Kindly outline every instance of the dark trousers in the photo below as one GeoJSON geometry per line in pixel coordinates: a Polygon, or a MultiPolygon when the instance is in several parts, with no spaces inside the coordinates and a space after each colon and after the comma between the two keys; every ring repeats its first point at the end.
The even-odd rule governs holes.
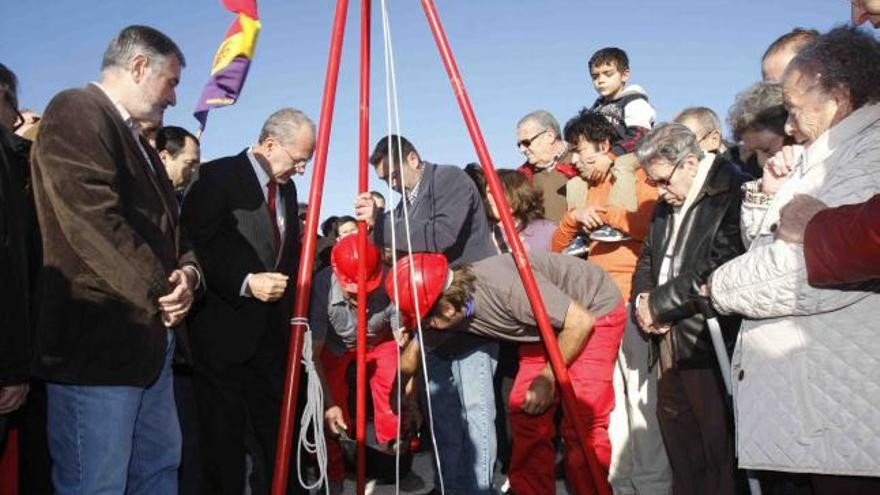
{"type": "Polygon", "coordinates": [[[175,398],[182,437],[182,454],[180,467],[178,475],[179,483],[179,495],[197,495],[200,491],[201,466],[199,448],[199,433],[196,401],[191,367],[178,366],[174,370],[174,386],[175,398]]]}
{"type": "Polygon", "coordinates": [[[51,462],[49,454],[46,426],[47,422],[47,400],[45,383],[39,380],[31,379],[27,400],[23,407],[14,414],[18,418],[19,438],[19,449],[20,459],[26,461],[19,464],[20,493],[31,495],[48,495],[52,493],[51,474],[51,462]]]}
{"type": "Polygon", "coordinates": [[[801,473],[792,473],[773,471],[757,471],[763,495],[849,495],[880,494],[880,477],[868,477],[824,475],[801,473]]]}
{"type": "Polygon", "coordinates": [[[811,475],[810,479],[814,495],[851,495],[874,494],[880,493],[880,477],[867,477],[845,476],[823,475],[811,475]]]}
{"type": "MultiPolygon", "coordinates": [[[[250,493],[257,495],[269,493],[274,468],[282,389],[286,363],[287,344],[277,333],[267,330],[255,354],[243,363],[230,363],[202,355],[194,347],[194,382],[198,413],[202,470],[201,493],[215,495],[223,494],[240,495],[245,491],[247,466],[246,455],[251,461],[250,493]]],[[[307,493],[299,487],[295,473],[291,473],[288,493],[307,493]]],[[[301,386],[299,396],[301,404],[305,399],[301,386]]],[[[294,449],[290,459],[297,457],[294,449]]]]}
{"type": "Polygon", "coordinates": [[[663,371],[658,382],[658,417],[673,476],[673,492],[677,495],[733,495],[736,491],[734,450],[730,417],[725,400],[720,374],[714,369],[682,369],[673,368],[663,371]]]}

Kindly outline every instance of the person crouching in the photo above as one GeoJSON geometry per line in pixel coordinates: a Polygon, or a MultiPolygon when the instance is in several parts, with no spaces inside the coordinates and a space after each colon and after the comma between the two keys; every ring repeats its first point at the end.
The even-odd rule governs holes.
{"type": "MultiPolygon", "coordinates": [[[[530,303],[511,255],[502,254],[451,270],[442,254],[418,253],[400,260],[386,279],[386,291],[395,278],[400,292],[399,308],[407,329],[421,318],[424,327],[437,331],[466,328],[466,332],[489,338],[519,343],[519,368],[509,400],[513,447],[509,476],[512,491],[518,495],[553,494],[556,486],[554,471],[556,429],[554,419],[557,406],[556,379],[547,357],[530,303]],[[418,311],[414,306],[414,292],[418,297],[418,311]],[[416,272],[410,277],[410,264],[416,272]]],[[[594,451],[606,474],[610,463],[609,416],[614,404],[612,373],[627,316],[620,292],[607,273],[594,264],[567,255],[544,253],[531,256],[530,263],[552,324],[578,400],[578,420],[586,423],[591,436],[588,448],[594,451]]],[[[595,493],[571,417],[564,415],[562,429],[566,476],[571,492],[580,495],[595,493]]],[[[607,476],[598,482],[607,485],[607,476]]]]}
{"type": "Polygon", "coordinates": [[[376,440],[380,446],[390,446],[397,436],[397,415],[391,410],[390,397],[397,370],[396,344],[391,329],[391,316],[394,309],[384,291],[377,289],[382,281],[382,257],[378,248],[368,241],[365,253],[359,253],[357,249],[358,235],[349,235],[338,241],[331,251],[331,268],[325,268],[316,275],[313,283],[310,307],[310,321],[313,355],[317,358],[315,364],[324,392],[324,417],[327,428],[328,479],[331,494],[342,493],[345,472],[342,449],[338,438],[354,438],[348,408],[349,389],[346,378],[348,368],[356,360],[357,324],[357,283],[358,261],[361,255],[365,257],[367,268],[366,288],[367,292],[367,376],[373,400],[373,418],[376,440]]]}

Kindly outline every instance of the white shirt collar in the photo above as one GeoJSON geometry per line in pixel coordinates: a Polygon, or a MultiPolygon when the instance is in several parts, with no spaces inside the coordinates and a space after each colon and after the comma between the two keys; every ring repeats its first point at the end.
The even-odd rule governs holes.
{"type": "Polygon", "coordinates": [[[268,174],[263,168],[255,156],[252,147],[247,149],[246,154],[257,177],[257,179],[264,191],[267,191],[268,183],[271,180],[268,174]]]}

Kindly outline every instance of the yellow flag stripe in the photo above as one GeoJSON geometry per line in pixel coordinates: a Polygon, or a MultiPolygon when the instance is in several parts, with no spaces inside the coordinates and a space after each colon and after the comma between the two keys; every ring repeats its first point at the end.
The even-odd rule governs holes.
{"type": "Polygon", "coordinates": [[[244,14],[240,14],[238,19],[241,29],[239,32],[229,37],[222,42],[215,55],[212,66],[211,75],[215,74],[224,68],[234,59],[239,56],[244,56],[248,58],[252,58],[255,50],[257,37],[261,27],[260,21],[249,17],[244,14]]]}

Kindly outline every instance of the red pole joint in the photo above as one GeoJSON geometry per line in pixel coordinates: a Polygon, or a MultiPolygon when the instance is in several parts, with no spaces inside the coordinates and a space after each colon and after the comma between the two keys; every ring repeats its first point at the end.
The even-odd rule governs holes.
{"type": "Polygon", "coordinates": [[[581,447],[585,455],[594,487],[600,495],[610,495],[607,477],[597,459],[585,424],[579,420],[577,400],[570,379],[566,365],[559,349],[558,343],[524,249],[516,228],[498,176],[496,172],[471,105],[452,52],[444,32],[436,9],[432,0],[421,0],[429,24],[479,159],[484,171],[490,192],[497,205],[506,237],[509,242],[519,273],[528,296],[554,372],[561,391],[565,410],[575,427],[581,447]]]}
{"type": "MultiPolygon", "coordinates": [[[[304,240],[300,257],[293,315],[295,319],[307,318],[317,229],[320,211],[325,174],[330,133],[331,129],[348,4],[348,0],[338,0],[336,4],[322,104],[317,135],[314,168],[310,189],[304,240]]],[[[301,362],[303,338],[303,330],[300,324],[291,323],[289,351],[284,385],[273,478],[271,491],[272,495],[285,495],[288,483],[293,425],[293,420],[301,375],[301,362]]]]}

